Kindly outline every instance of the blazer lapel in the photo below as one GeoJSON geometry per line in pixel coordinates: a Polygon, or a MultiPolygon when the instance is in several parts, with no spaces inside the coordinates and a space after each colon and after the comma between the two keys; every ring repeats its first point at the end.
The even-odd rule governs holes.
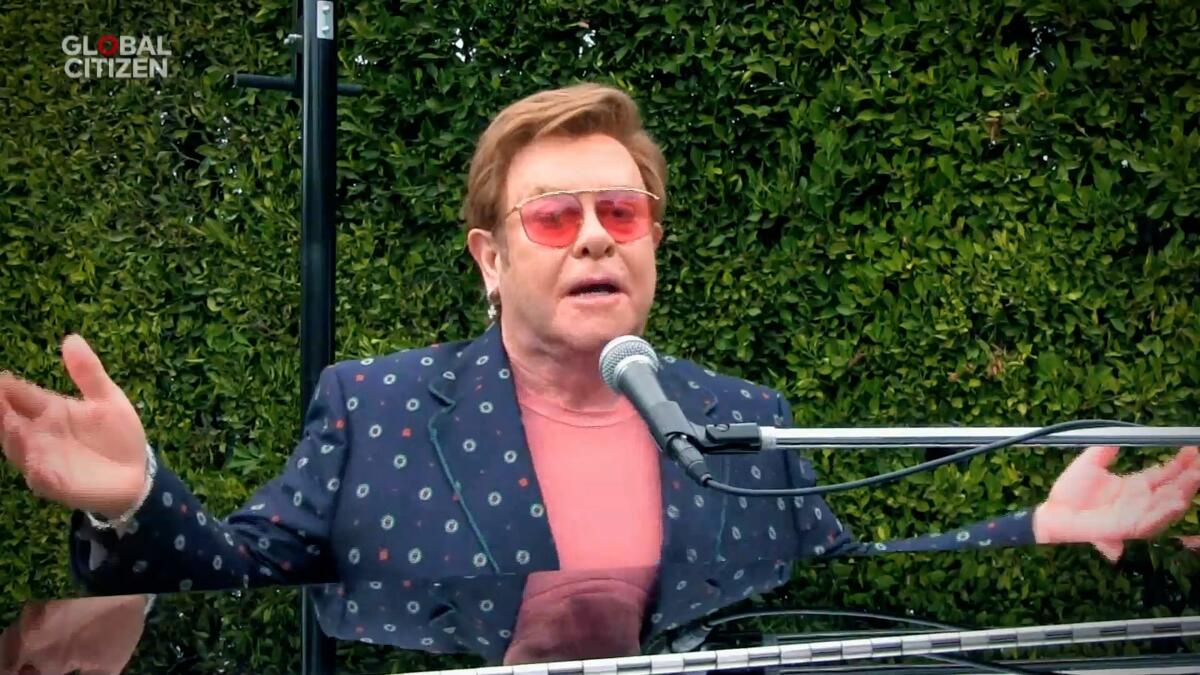
{"type": "Polygon", "coordinates": [[[435,454],[484,556],[475,555],[475,566],[496,573],[520,573],[557,569],[559,563],[542,496],[526,438],[509,363],[502,344],[499,326],[494,323],[483,335],[444,361],[450,366],[430,383],[430,390],[444,407],[429,420],[430,437],[435,454]]]}

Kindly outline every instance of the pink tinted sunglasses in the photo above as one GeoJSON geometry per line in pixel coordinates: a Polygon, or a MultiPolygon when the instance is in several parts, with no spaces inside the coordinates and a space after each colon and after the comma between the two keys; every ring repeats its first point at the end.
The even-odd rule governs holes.
{"type": "Polygon", "coordinates": [[[594,194],[594,210],[598,221],[617,243],[628,243],[649,234],[653,220],[652,203],[660,198],[645,189],[623,188],[594,188],[552,191],[530,196],[518,202],[505,216],[519,211],[522,225],[526,234],[531,241],[550,247],[563,248],[574,242],[583,224],[585,208],[578,195],[587,193],[594,194]]]}

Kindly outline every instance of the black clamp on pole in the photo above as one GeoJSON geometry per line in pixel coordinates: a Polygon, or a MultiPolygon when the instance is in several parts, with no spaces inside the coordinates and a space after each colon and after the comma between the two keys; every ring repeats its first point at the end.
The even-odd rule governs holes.
{"type": "MultiPolygon", "coordinates": [[[[301,269],[301,308],[300,331],[301,367],[301,421],[304,417],[321,372],[333,359],[336,184],[336,110],[337,94],[358,95],[364,91],[360,85],[337,84],[337,70],[334,3],[329,0],[296,0],[294,29],[284,40],[294,50],[292,75],[288,77],[247,74],[234,74],[233,85],[289,92],[302,101],[302,198],[300,263],[301,269]]],[[[310,591],[304,590],[301,597],[302,675],[332,675],[335,671],[335,641],[321,631],[315,612],[316,602],[310,591]]]]}

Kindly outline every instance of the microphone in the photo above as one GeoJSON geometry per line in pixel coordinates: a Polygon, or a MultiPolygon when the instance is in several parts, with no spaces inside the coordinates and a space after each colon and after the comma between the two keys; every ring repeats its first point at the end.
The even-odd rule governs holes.
{"type": "Polygon", "coordinates": [[[690,440],[695,428],[675,402],[668,400],[657,378],[659,362],[654,350],[645,340],[632,334],[612,339],[603,349],[600,358],[600,370],[605,383],[630,401],[647,424],[658,445],[680,464],[691,477],[702,485],[706,485],[711,476],[703,456],[690,440]]]}

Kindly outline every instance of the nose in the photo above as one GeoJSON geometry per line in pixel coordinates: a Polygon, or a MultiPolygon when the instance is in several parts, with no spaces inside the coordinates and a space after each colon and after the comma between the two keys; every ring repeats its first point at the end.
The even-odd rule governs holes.
{"type": "Polygon", "coordinates": [[[573,254],[577,257],[587,257],[598,259],[614,255],[616,243],[597,218],[593,201],[589,199],[585,204],[584,219],[573,247],[573,254]]]}

